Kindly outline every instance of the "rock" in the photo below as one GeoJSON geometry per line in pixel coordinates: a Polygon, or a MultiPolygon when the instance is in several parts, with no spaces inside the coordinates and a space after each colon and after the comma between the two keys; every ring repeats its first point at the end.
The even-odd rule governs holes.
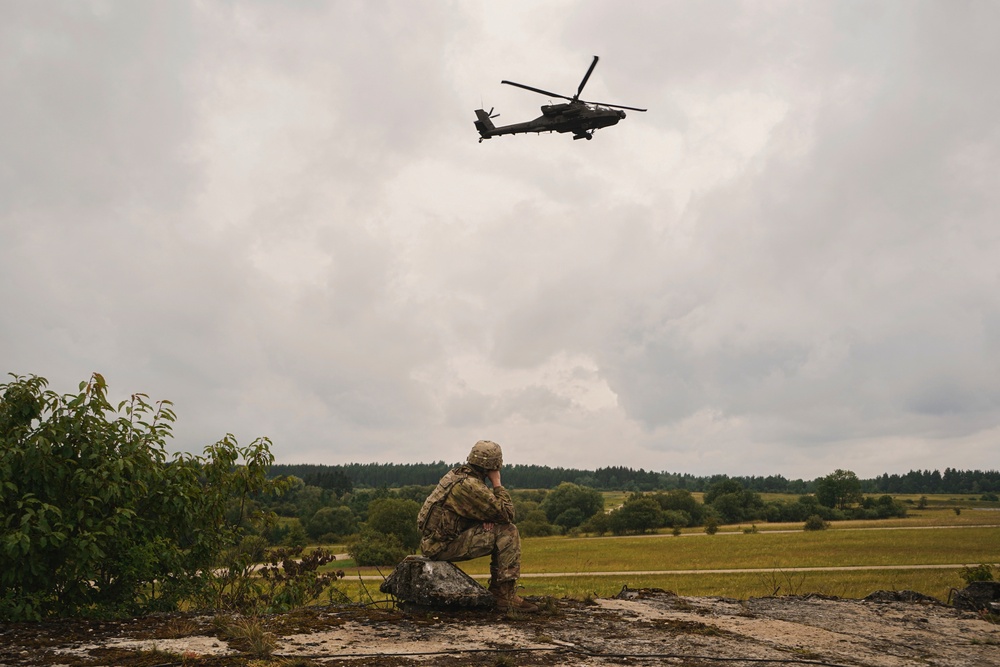
{"type": "Polygon", "coordinates": [[[380,590],[406,602],[423,606],[439,608],[491,608],[495,606],[495,599],[488,591],[461,570],[449,562],[431,560],[421,556],[407,556],[380,586],[380,590]]]}
{"type": "Polygon", "coordinates": [[[955,591],[953,595],[953,603],[956,608],[971,611],[989,611],[995,613],[1000,612],[1000,582],[992,581],[973,581],[964,589],[955,591]]]}
{"type": "Polygon", "coordinates": [[[662,595],[672,597],[676,597],[676,593],[659,588],[646,588],[630,589],[626,583],[619,593],[614,596],[614,599],[625,600],[636,600],[658,595],[662,595]]]}
{"type": "Polygon", "coordinates": [[[917,592],[909,590],[896,591],[880,590],[867,595],[863,600],[867,602],[887,603],[894,602],[902,602],[920,604],[942,604],[936,598],[917,592]]]}

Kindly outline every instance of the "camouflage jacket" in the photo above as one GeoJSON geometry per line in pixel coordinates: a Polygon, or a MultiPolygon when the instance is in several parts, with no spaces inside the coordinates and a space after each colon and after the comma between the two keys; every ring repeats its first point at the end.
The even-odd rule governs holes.
{"type": "Polygon", "coordinates": [[[426,500],[418,515],[418,528],[422,534],[421,549],[427,557],[433,557],[465,530],[484,522],[507,524],[514,522],[514,508],[509,494],[502,486],[490,489],[479,474],[471,466],[463,465],[447,473],[426,500]]]}

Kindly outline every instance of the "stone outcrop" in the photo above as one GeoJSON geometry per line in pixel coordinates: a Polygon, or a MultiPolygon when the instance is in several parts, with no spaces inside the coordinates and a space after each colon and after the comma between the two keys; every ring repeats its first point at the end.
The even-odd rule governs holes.
{"type": "Polygon", "coordinates": [[[380,586],[380,590],[406,603],[435,608],[477,608],[488,609],[494,607],[495,603],[494,597],[477,582],[451,563],[431,560],[421,556],[407,556],[380,586]]]}
{"type": "Polygon", "coordinates": [[[993,613],[1000,613],[1000,582],[992,581],[973,581],[964,589],[955,591],[952,597],[952,602],[956,608],[971,611],[987,611],[993,613]]]}

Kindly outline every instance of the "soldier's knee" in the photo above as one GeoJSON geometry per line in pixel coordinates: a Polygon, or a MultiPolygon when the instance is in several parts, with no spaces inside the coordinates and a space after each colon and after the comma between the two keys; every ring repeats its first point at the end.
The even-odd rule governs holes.
{"type": "Polygon", "coordinates": [[[509,541],[517,543],[520,541],[518,528],[513,524],[503,524],[496,527],[498,538],[502,537],[509,541]]]}

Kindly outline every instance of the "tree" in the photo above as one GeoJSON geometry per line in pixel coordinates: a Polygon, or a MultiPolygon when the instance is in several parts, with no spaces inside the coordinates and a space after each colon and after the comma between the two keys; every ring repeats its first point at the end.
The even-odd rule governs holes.
{"type": "Polygon", "coordinates": [[[358,566],[395,565],[408,555],[408,551],[394,534],[379,532],[365,525],[354,540],[348,545],[348,553],[358,566]]]}
{"type": "Polygon", "coordinates": [[[599,491],[568,482],[563,482],[546,495],[541,504],[541,508],[545,513],[549,522],[557,523],[565,528],[572,528],[578,526],[591,516],[603,511],[604,503],[603,495],[599,491]],[[566,512],[572,508],[578,511],[567,515],[566,512]]]}
{"type": "Polygon", "coordinates": [[[519,516],[517,526],[520,534],[524,537],[540,537],[549,536],[558,533],[558,528],[552,524],[548,522],[545,512],[540,509],[535,509],[526,512],[523,516],[519,516]]]}
{"type": "Polygon", "coordinates": [[[705,504],[712,508],[719,519],[725,523],[732,523],[765,518],[766,510],[760,494],[746,489],[738,480],[725,479],[711,485],[704,497],[705,504]]]}
{"type": "Polygon", "coordinates": [[[602,536],[610,530],[610,519],[609,515],[602,512],[594,515],[585,521],[580,527],[584,532],[593,533],[602,536]]]}
{"type": "Polygon", "coordinates": [[[305,525],[305,529],[310,537],[317,540],[325,536],[329,536],[333,538],[341,538],[356,532],[356,522],[353,512],[345,506],[325,507],[318,510],[305,525]]]}
{"type": "Polygon", "coordinates": [[[663,526],[663,512],[657,502],[651,498],[636,494],[627,499],[622,506],[610,514],[609,522],[612,532],[619,535],[629,533],[644,533],[663,526]]]}
{"type": "Polygon", "coordinates": [[[827,507],[845,509],[850,505],[861,501],[862,497],[860,481],[854,472],[840,469],[817,481],[816,494],[819,503],[827,507]]]}
{"type": "Polygon", "coordinates": [[[587,518],[579,508],[575,507],[571,507],[563,512],[555,519],[554,523],[566,530],[580,526],[587,518]]]}
{"type": "Polygon", "coordinates": [[[280,482],[265,480],[271,457],[267,438],[241,448],[231,435],[206,449],[203,457],[181,454],[168,461],[164,449],[175,417],[168,400],[150,404],[145,394],[135,394],[115,408],[108,402],[105,378],[96,373],[73,394],[62,396],[48,390],[45,378],[16,376],[0,389],[0,620],[27,620],[53,616],[89,614],[114,615],[175,608],[182,599],[210,595],[213,583],[233,570],[222,555],[239,553],[245,538],[268,518],[253,509],[250,496],[279,488],[280,482]]]}
{"type": "Polygon", "coordinates": [[[730,479],[724,479],[717,482],[713,483],[705,493],[703,499],[704,505],[711,505],[720,496],[726,494],[735,494],[740,493],[745,489],[739,481],[730,479]]]}
{"type": "Polygon", "coordinates": [[[675,489],[667,492],[658,492],[650,496],[658,502],[664,511],[677,511],[686,513],[689,518],[687,525],[699,525],[702,521],[705,506],[697,501],[691,492],[684,489],[675,489]]]}
{"type": "Polygon", "coordinates": [[[413,500],[397,498],[382,498],[372,502],[369,506],[367,524],[371,529],[381,533],[395,536],[404,548],[413,553],[420,544],[421,537],[417,527],[417,518],[421,505],[413,500]]]}

